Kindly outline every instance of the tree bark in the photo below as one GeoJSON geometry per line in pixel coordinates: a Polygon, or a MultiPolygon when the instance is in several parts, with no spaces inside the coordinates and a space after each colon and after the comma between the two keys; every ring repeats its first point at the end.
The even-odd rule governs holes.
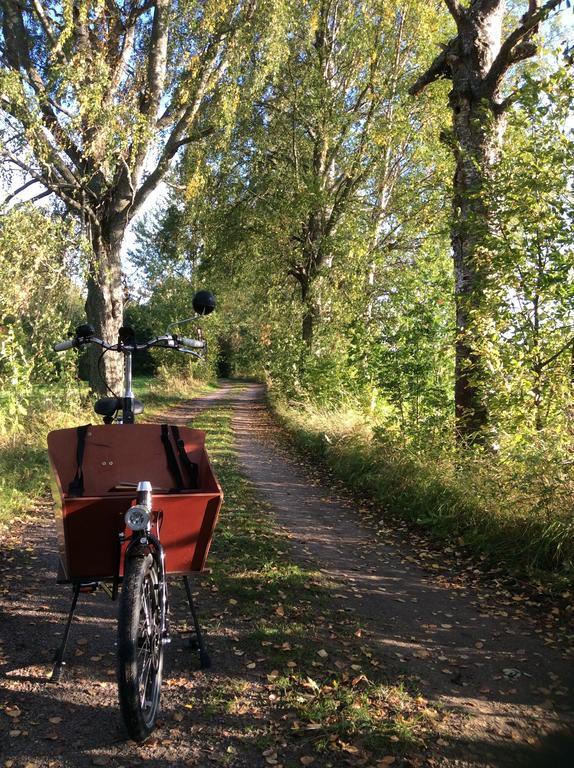
{"type": "Polygon", "coordinates": [[[315,326],[320,319],[320,314],[319,309],[316,304],[311,301],[306,301],[304,305],[304,312],[302,322],[302,338],[308,348],[312,349],[315,326]]]}
{"type": "Polygon", "coordinates": [[[457,78],[453,75],[454,87],[450,97],[453,115],[453,128],[456,146],[456,168],[454,178],[453,216],[451,236],[455,283],[456,330],[455,351],[455,409],[457,434],[461,439],[480,438],[489,422],[485,397],[486,377],[484,361],[480,352],[481,340],[475,321],[481,312],[485,285],[489,271],[488,253],[483,244],[488,231],[491,217],[481,193],[485,180],[497,159],[499,142],[503,132],[503,118],[496,115],[494,102],[473,93],[468,87],[468,78],[464,79],[462,87],[458,88],[457,78]]]}
{"type": "Polygon", "coordinates": [[[303,313],[301,329],[301,338],[309,350],[312,348],[315,325],[320,318],[318,307],[310,294],[313,283],[314,273],[309,274],[306,270],[301,270],[297,277],[300,284],[301,292],[301,301],[303,308],[303,313]]]}
{"type": "Polygon", "coordinates": [[[503,114],[498,110],[498,88],[486,88],[485,83],[492,64],[500,50],[505,2],[499,0],[485,5],[482,14],[467,13],[459,19],[457,44],[451,52],[450,62],[453,87],[449,99],[452,115],[456,165],[454,179],[452,238],[455,285],[456,324],[455,359],[455,411],[457,436],[463,440],[483,440],[488,421],[485,362],[480,351],[480,336],[473,319],[480,313],[489,266],[487,252],[483,246],[490,222],[490,213],[486,206],[482,192],[483,185],[497,159],[505,123],[503,114]]]}
{"type": "MultiPolygon", "coordinates": [[[[109,343],[116,343],[119,330],[123,322],[123,297],[121,277],[121,248],[125,227],[117,226],[92,234],[92,256],[90,260],[87,284],[87,298],[85,307],[88,321],[94,328],[96,336],[109,343]]],[[[98,363],[102,350],[98,347],[90,345],[88,350],[89,368],[89,383],[92,389],[101,394],[109,393],[108,388],[118,396],[122,395],[123,359],[119,353],[107,352],[98,363]]]]}

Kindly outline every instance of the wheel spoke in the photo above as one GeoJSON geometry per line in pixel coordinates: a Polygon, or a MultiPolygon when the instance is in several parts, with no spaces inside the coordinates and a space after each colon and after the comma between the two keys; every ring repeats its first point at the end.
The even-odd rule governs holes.
{"type": "Polygon", "coordinates": [[[159,706],[162,666],[163,646],[161,641],[162,609],[156,587],[158,583],[157,568],[148,555],[142,559],[134,558],[126,565],[120,617],[119,656],[120,673],[119,682],[122,713],[131,736],[141,742],[153,729],[159,706]]]}
{"type": "Polygon", "coordinates": [[[140,702],[142,707],[145,711],[146,705],[146,696],[149,678],[152,667],[152,659],[150,654],[146,659],[140,675],[139,674],[140,692],[140,702]]]}

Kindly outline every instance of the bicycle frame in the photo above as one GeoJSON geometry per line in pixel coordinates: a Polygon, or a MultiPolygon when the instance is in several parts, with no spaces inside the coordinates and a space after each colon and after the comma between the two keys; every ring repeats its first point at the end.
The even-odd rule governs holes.
{"type": "Polygon", "coordinates": [[[125,349],[123,353],[124,359],[124,391],[122,399],[123,408],[122,409],[122,423],[127,424],[131,424],[135,423],[135,416],[133,410],[133,404],[135,397],[132,388],[132,352],[125,349]]]}
{"type": "MultiPolygon", "coordinates": [[[[161,630],[162,642],[169,643],[169,637],[167,620],[168,614],[167,582],[165,568],[165,553],[159,538],[151,533],[151,484],[144,481],[139,484],[137,491],[136,504],[147,508],[150,516],[149,522],[145,529],[133,531],[124,553],[124,563],[129,557],[141,554],[142,550],[151,554],[156,564],[158,571],[158,588],[162,619],[161,630]]],[[[114,578],[114,586],[112,599],[117,599],[117,586],[119,582],[119,574],[120,558],[118,564],[118,570],[114,578]]],[[[125,534],[119,533],[120,551],[125,540],[125,534]]],[[[159,522],[156,528],[160,528],[159,522]]]]}

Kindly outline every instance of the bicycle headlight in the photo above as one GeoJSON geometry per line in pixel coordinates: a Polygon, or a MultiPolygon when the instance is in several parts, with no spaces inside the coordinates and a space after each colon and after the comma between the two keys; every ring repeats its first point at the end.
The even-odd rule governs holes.
{"type": "Polygon", "coordinates": [[[135,531],[146,530],[150,520],[150,515],[148,511],[144,506],[137,505],[132,507],[126,512],[124,517],[126,525],[131,529],[135,531]]]}

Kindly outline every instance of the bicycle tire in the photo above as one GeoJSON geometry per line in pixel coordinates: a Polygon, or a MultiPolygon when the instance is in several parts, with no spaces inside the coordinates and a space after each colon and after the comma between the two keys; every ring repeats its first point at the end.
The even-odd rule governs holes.
{"type": "Polygon", "coordinates": [[[151,554],[145,553],[135,553],[126,560],[123,584],[119,605],[118,628],[118,657],[117,672],[120,710],[129,735],[136,742],[143,742],[153,731],[160,706],[160,694],[163,665],[163,646],[161,634],[161,607],[159,598],[157,566],[151,554]]]}

